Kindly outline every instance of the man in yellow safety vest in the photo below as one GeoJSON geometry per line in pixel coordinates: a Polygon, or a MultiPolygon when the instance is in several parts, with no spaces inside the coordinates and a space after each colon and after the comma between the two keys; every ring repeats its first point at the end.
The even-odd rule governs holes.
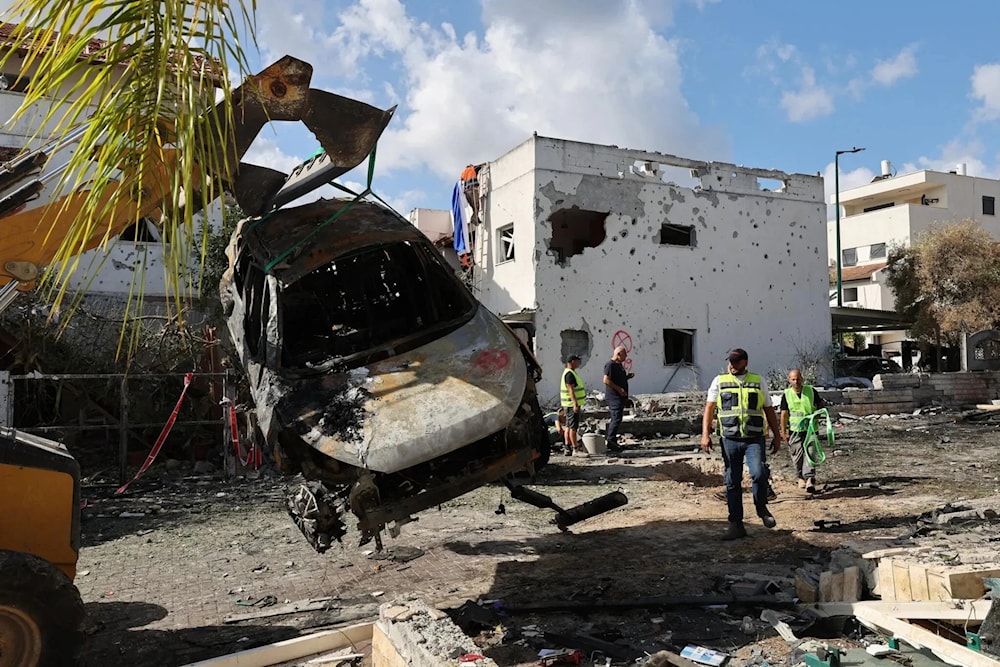
{"type": "Polygon", "coordinates": [[[798,479],[799,486],[809,492],[815,491],[815,470],[809,461],[804,448],[808,427],[808,417],[817,410],[827,406],[822,398],[817,394],[812,386],[806,384],[799,369],[791,369],[788,376],[789,387],[785,391],[781,399],[780,412],[781,431],[785,440],[788,444],[798,479]]]}
{"type": "Polygon", "coordinates": [[[745,459],[752,481],[752,495],[756,511],[766,528],[776,527],[776,520],[767,508],[769,486],[765,461],[765,418],[773,436],[770,453],[778,452],[782,440],[776,415],[760,375],[748,372],[748,356],[745,350],[737,348],[728,353],[728,373],[717,376],[710,386],[703,416],[701,447],[706,453],[712,447],[711,434],[714,425],[721,439],[729,525],[721,539],[732,540],[747,536],[743,523],[742,478],[743,463],[745,459]]]}
{"type": "Polygon", "coordinates": [[[571,456],[578,448],[578,432],[580,420],[580,413],[586,396],[583,382],[576,370],[580,366],[581,360],[579,356],[573,355],[568,358],[560,383],[560,399],[566,418],[566,424],[563,430],[564,436],[564,455],[571,456]]]}

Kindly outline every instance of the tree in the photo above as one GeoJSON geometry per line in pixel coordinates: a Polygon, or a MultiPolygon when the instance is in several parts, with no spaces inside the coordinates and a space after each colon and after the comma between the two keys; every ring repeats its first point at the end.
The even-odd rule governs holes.
{"type": "Polygon", "coordinates": [[[913,333],[927,339],[938,335],[952,343],[963,333],[998,327],[1000,315],[996,308],[1000,295],[1000,244],[974,220],[966,220],[961,223],[937,226],[921,234],[909,250],[894,248],[889,257],[889,283],[896,297],[898,310],[918,317],[913,333]]]}
{"type": "Polygon", "coordinates": [[[35,139],[46,140],[86,127],[61,181],[68,188],[87,190],[86,200],[65,238],[52,265],[61,267],[47,278],[58,287],[53,295],[56,306],[63,299],[67,276],[78,268],[74,258],[91,238],[103,232],[103,244],[113,243],[109,222],[112,212],[136,204],[128,202],[163,195],[163,238],[180,251],[167,257],[175,311],[182,312],[181,285],[192,284],[189,258],[196,247],[207,248],[207,227],[199,234],[192,222],[196,207],[183,204],[198,198],[208,202],[221,194],[221,179],[237,165],[228,164],[225,147],[233,130],[230,67],[242,77],[249,70],[240,37],[247,34],[253,40],[253,16],[257,0],[100,1],[96,0],[17,0],[2,18],[13,25],[0,66],[15,56],[24,58],[22,70],[33,74],[20,109],[11,122],[44,109],[35,139]],[[208,113],[219,91],[222,97],[218,113],[208,113]]]}

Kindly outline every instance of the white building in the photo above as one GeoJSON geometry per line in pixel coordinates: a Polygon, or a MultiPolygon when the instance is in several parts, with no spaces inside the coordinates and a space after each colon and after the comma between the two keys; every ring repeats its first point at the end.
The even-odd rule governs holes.
{"type": "Polygon", "coordinates": [[[482,223],[470,225],[474,292],[491,311],[535,323],[535,352],[545,372],[540,393],[542,399],[556,398],[562,361],[572,353],[582,356],[581,374],[588,389],[603,390],[602,369],[617,342],[630,348],[633,394],[704,388],[725,365],[724,354],[733,346],[748,349],[752,369],[761,373],[795,364],[798,353],[827,347],[830,334],[824,222],[823,181],[818,177],[686,159],[668,155],[535,136],[479,170],[482,223]],[[690,183],[691,188],[667,181],[667,176],[690,183]]]}
{"type": "MultiPolygon", "coordinates": [[[[936,225],[974,219],[996,238],[1000,239],[1000,219],[997,215],[1000,198],[1000,180],[967,176],[964,163],[951,172],[924,170],[893,177],[888,162],[883,162],[882,174],[869,184],[841,191],[839,198],[842,209],[840,222],[842,297],[843,306],[890,311],[895,311],[894,297],[887,285],[885,269],[888,249],[895,245],[908,246],[923,232],[936,225]]],[[[892,331],[869,336],[869,342],[882,344],[884,353],[899,352],[899,341],[905,338],[906,331],[892,331]]],[[[830,267],[836,266],[836,222],[831,220],[828,224],[828,248],[830,267]]],[[[831,194],[830,203],[835,204],[835,196],[831,194]]]]}

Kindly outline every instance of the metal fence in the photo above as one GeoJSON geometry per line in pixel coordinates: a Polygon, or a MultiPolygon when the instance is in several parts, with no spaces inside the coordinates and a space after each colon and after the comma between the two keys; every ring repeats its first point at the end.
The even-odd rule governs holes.
{"type": "Polygon", "coordinates": [[[176,455],[180,450],[192,458],[210,454],[212,449],[231,443],[228,412],[222,403],[235,397],[236,376],[232,372],[194,373],[185,385],[186,373],[133,375],[125,374],[49,374],[35,373],[15,375],[0,370],[0,424],[62,442],[80,462],[84,471],[117,466],[119,483],[126,482],[131,455],[147,454],[176,411],[164,446],[176,455]]]}

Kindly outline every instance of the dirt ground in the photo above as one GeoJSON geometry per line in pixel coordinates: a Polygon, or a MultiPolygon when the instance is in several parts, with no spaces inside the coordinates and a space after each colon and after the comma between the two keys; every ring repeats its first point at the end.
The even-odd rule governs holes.
{"type": "Polygon", "coordinates": [[[84,491],[83,543],[77,580],[88,613],[88,641],[82,665],[180,665],[292,637],[307,629],[371,618],[379,604],[403,596],[417,596],[468,621],[456,612],[468,600],[485,603],[479,608],[509,611],[470,626],[486,654],[502,665],[536,665],[538,649],[568,647],[576,634],[647,651],[697,644],[733,653],[731,664],[777,664],[790,649],[767,625],[755,621],[762,610],[731,605],[715,608],[608,610],[589,608],[574,612],[530,613],[516,608],[530,604],[599,601],[613,603],[654,596],[731,594],[733,582],[789,578],[804,564],[826,565],[831,551],[847,540],[889,540],[911,533],[920,514],[944,504],[1000,494],[1000,425],[991,421],[953,423],[955,412],[845,421],[838,425],[836,444],[818,473],[823,492],[811,496],[797,487],[786,451],[771,458],[777,499],[770,507],[779,524],[773,531],[748,518],[748,538],[733,543],[718,540],[726,525],[719,454],[700,455],[695,436],[632,441],[622,456],[579,458],[556,456],[532,486],[566,508],[618,488],[628,494],[629,504],[561,532],[549,522],[553,514],[512,500],[501,486],[486,487],[421,515],[395,539],[386,537],[387,555],[348,542],[321,555],[313,552],[283,511],[284,480],[265,474],[257,479],[224,480],[213,474],[195,475],[187,464],[169,472],[159,464],[124,497],[111,498],[111,485],[89,484],[84,491]],[[227,617],[256,614],[310,598],[332,598],[330,608],[226,623],[227,617]],[[813,522],[820,519],[839,520],[841,525],[822,531],[813,522]]]}

